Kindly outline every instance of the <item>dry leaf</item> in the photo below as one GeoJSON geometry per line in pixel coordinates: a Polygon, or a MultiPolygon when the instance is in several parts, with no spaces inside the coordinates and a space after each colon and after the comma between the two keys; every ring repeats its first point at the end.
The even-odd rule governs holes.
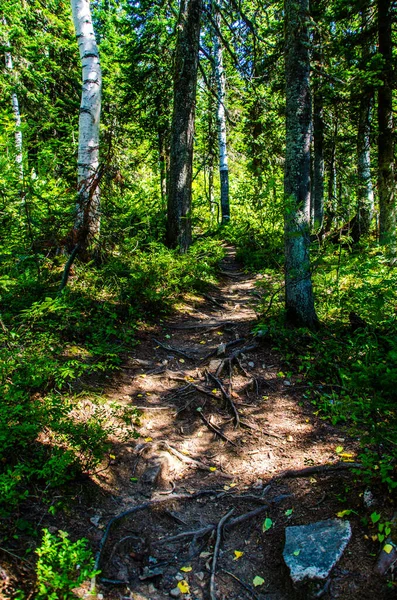
{"type": "Polygon", "coordinates": [[[185,572],[191,572],[192,570],[192,566],[183,566],[185,567],[181,567],[180,571],[185,572]]]}
{"type": "Polygon", "coordinates": [[[237,560],[243,556],[244,552],[236,550],[235,549],[234,554],[235,556],[233,560],[237,560]]]}
{"type": "Polygon", "coordinates": [[[181,592],[183,594],[187,594],[190,592],[190,588],[188,582],[185,580],[183,580],[178,582],[177,586],[181,592]]]}

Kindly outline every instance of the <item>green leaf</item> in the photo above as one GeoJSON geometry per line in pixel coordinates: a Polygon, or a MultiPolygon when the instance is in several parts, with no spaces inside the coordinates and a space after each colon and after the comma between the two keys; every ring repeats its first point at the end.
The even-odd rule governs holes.
{"type": "Polygon", "coordinates": [[[262,577],[258,576],[255,576],[253,580],[253,583],[254,587],[262,586],[265,581],[262,577]]]}
{"type": "Polygon", "coordinates": [[[285,515],[288,517],[292,515],[293,511],[293,509],[289,509],[285,511],[285,515]]]}
{"type": "Polygon", "coordinates": [[[262,525],[262,531],[265,532],[269,530],[273,526],[273,522],[270,518],[266,518],[262,525]]]}
{"type": "Polygon", "coordinates": [[[375,512],[373,513],[372,513],[370,517],[373,524],[376,524],[380,519],[382,514],[375,512]]]}

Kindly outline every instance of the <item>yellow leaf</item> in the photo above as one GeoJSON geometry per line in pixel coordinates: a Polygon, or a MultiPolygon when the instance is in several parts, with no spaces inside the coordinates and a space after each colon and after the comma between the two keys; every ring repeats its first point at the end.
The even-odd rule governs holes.
{"type": "Polygon", "coordinates": [[[383,546],[383,552],[384,550],[387,554],[391,554],[390,553],[393,549],[393,545],[391,544],[385,544],[384,548],[383,546]]]}
{"type": "Polygon", "coordinates": [[[374,542],[378,541],[378,536],[376,535],[372,535],[371,538],[373,542],[374,540],[374,542]]]}
{"type": "Polygon", "coordinates": [[[213,389],[212,392],[214,394],[215,394],[219,391],[217,389],[213,389]]]}
{"type": "Polygon", "coordinates": [[[183,580],[178,582],[177,586],[183,595],[184,594],[188,594],[190,591],[189,585],[187,581],[185,580],[183,580]]]}
{"type": "Polygon", "coordinates": [[[313,477],[312,476],[309,480],[311,484],[313,484],[317,482],[317,480],[313,477]]]}
{"type": "Polygon", "coordinates": [[[230,483],[230,487],[232,488],[236,486],[238,484],[236,483],[230,483]]]}
{"type": "Polygon", "coordinates": [[[147,437],[143,440],[146,442],[152,442],[153,440],[153,438],[151,437],[147,437]]]}
{"type": "Polygon", "coordinates": [[[215,333],[217,333],[217,335],[221,336],[222,334],[223,333],[219,331],[215,333]]]}
{"type": "Polygon", "coordinates": [[[187,450],[181,450],[181,453],[187,456],[191,455],[190,454],[187,450]]]}
{"type": "Polygon", "coordinates": [[[343,518],[343,517],[351,514],[351,509],[348,509],[341,511],[335,514],[339,518],[343,518]]]}
{"type": "Polygon", "coordinates": [[[206,341],[205,340],[201,340],[200,343],[201,344],[206,344],[206,341]]]}
{"type": "Polygon", "coordinates": [[[227,491],[230,489],[230,486],[226,485],[225,484],[223,488],[226,492],[227,491]]]}
{"type": "Polygon", "coordinates": [[[352,454],[346,453],[340,453],[339,456],[342,457],[347,458],[351,458],[355,455],[352,454]]]}
{"type": "Polygon", "coordinates": [[[217,470],[216,467],[212,466],[213,467],[209,467],[209,469],[211,472],[215,472],[217,470]]]}
{"type": "Polygon", "coordinates": [[[138,394],[137,397],[143,397],[143,395],[142,394],[138,394]]]}
{"type": "Polygon", "coordinates": [[[243,556],[244,552],[236,550],[235,549],[234,554],[235,556],[233,560],[237,560],[243,556]]]}
{"type": "Polygon", "coordinates": [[[179,361],[180,363],[184,363],[186,361],[184,359],[180,358],[179,361]]]}
{"type": "Polygon", "coordinates": [[[185,566],[181,568],[180,571],[185,572],[191,572],[192,570],[192,566],[185,566]]]}
{"type": "Polygon", "coordinates": [[[109,454],[109,458],[115,460],[116,458],[116,456],[112,454],[109,454]]]}
{"type": "Polygon", "coordinates": [[[146,374],[145,373],[138,375],[142,378],[145,378],[146,376],[146,374]]]}

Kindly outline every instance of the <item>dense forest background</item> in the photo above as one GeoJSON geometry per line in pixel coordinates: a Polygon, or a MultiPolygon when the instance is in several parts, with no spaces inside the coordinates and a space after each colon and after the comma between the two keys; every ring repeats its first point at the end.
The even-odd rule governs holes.
{"type": "MultiPolygon", "coordinates": [[[[397,322],[396,317],[395,111],[396,3],[390,0],[346,0],[285,2],[168,0],[92,0],[92,22],[100,59],[102,86],[99,157],[90,178],[77,181],[81,92],[81,65],[71,6],[64,0],[2,0],[0,15],[0,41],[3,60],[0,69],[0,488],[1,517],[7,531],[19,531],[21,504],[38,491],[50,499],[53,490],[99,464],[106,452],[109,429],[100,405],[87,419],[73,418],[90,377],[116,371],[135,342],[137,328],[164,318],[180,295],[214,283],[225,243],[235,247],[245,270],[262,275],[256,283],[261,305],[254,333],[282,355],[286,369],[299,373],[316,411],[324,418],[362,432],[361,477],[382,487],[387,495],[397,486],[396,459],[397,322]],[[178,175],[189,163],[189,149],[178,149],[184,117],[194,146],[193,159],[185,190],[178,189],[178,175]],[[314,294],[314,307],[295,310],[300,300],[290,293],[291,281],[306,284],[299,294],[314,294]],[[287,187],[292,172],[307,189],[295,193],[296,182],[287,187]],[[301,152],[306,166],[293,164],[301,152]]],[[[132,421],[122,406],[113,406],[120,423],[132,421]]]]}

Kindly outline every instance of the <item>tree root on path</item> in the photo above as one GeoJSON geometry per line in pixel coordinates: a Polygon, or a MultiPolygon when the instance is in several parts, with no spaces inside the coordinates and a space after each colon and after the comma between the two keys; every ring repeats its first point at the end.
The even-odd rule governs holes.
{"type": "Polygon", "coordinates": [[[268,481],[268,484],[284,479],[290,478],[294,478],[305,477],[316,474],[325,474],[330,472],[349,469],[354,468],[361,469],[362,465],[358,463],[338,462],[340,463],[331,464],[319,465],[308,467],[298,470],[294,470],[292,469],[284,471],[275,476],[268,481]]]}
{"type": "Polygon", "coordinates": [[[210,585],[210,594],[211,600],[216,600],[216,592],[215,583],[216,567],[219,554],[222,534],[223,527],[225,523],[231,516],[235,511],[235,507],[222,517],[217,526],[216,535],[216,540],[211,568],[210,585]]]}

